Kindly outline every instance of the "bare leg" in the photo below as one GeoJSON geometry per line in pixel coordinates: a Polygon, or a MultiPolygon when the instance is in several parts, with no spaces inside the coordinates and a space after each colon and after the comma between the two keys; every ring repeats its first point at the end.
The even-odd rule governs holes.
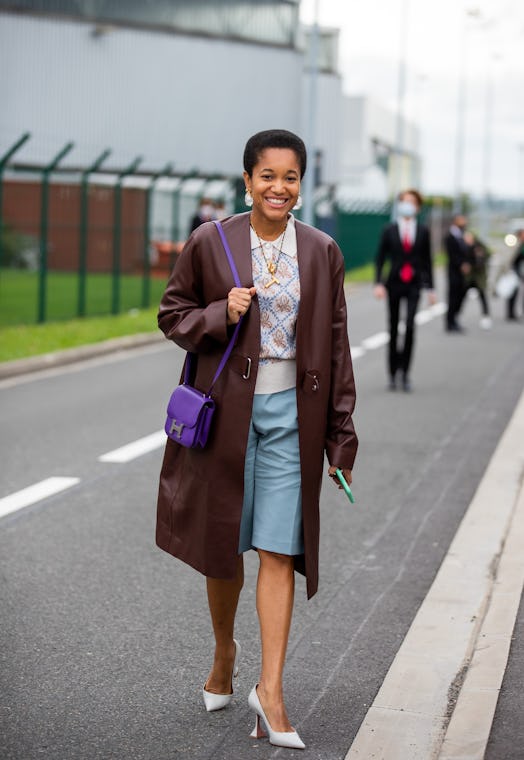
{"type": "Polygon", "coordinates": [[[207,578],[207,590],[209,607],[211,616],[216,645],[213,665],[205,686],[206,691],[221,694],[232,694],[232,674],[235,652],[233,638],[235,617],[239,598],[244,579],[243,566],[243,558],[239,555],[236,579],[230,580],[207,578]]]}
{"type": "Polygon", "coordinates": [[[258,550],[260,561],[257,589],[257,610],[259,618],[262,646],[262,671],[257,693],[268,720],[274,731],[284,732],[293,730],[289,722],[284,704],[282,680],[294,599],[294,568],[293,557],[260,550],[258,550]]]}

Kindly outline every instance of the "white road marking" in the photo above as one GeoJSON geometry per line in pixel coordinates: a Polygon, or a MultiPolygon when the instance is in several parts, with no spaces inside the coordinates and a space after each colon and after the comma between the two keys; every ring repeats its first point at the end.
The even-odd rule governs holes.
{"type": "Polygon", "coordinates": [[[159,448],[165,444],[166,438],[165,430],[161,430],[156,432],[107,453],[99,457],[98,461],[109,463],[126,463],[147,453],[159,448]]]}
{"type": "MultiPolygon", "coordinates": [[[[353,360],[360,358],[368,351],[374,350],[383,346],[389,342],[389,332],[384,331],[375,334],[363,340],[360,346],[351,346],[351,355],[353,360]]],[[[440,302],[428,308],[416,313],[415,320],[418,325],[426,324],[447,311],[447,303],[440,302]]],[[[405,322],[400,320],[398,330],[401,335],[405,333],[405,322]]]]}
{"type": "Polygon", "coordinates": [[[415,316],[415,320],[416,324],[420,325],[425,324],[431,321],[434,317],[434,316],[429,309],[418,312],[415,316]]]}
{"type": "Polygon", "coordinates": [[[81,479],[74,477],[51,477],[46,479],[0,499],[0,518],[65,490],[79,483],[81,479]]]}
{"type": "MultiPolygon", "coordinates": [[[[0,499],[0,518],[69,488],[79,483],[81,479],[72,477],[51,477],[22,490],[0,499]]],[[[163,429],[100,456],[97,461],[108,463],[126,463],[165,445],[166,435],[163,429]]],[[[389,333],[384,331],[375,334],[363,340],[360,346],[351,346],[351,356],[354,361],[363,356],[369,351],[377,349],[389,342],[389,333]]],[[[418,324],[425,324],[446,311],[447,307],[445,303],[440,302],[427,309],[417,313],[416,318],[418,324]]],[[[36,379],[48,374],[56,374],[68,371],[76,371],[76,364],[69,367],[50,370],[33,374],[30,379],[36,379]]],[[[0,387],[20,382],[20,378],[14,378],[0,383],[0,387]]],[[[88,363],[94,364],[109,361],[107,356],[100,360],[94,359],[88,363]]],[[[143,353],[145,348],[137,349],[136,353],[143,353]]],[[[159,350],[157,346],[148,348],[150,350],[159,350]]],[[[85,366],[88,362],[84,361],[81,365],[85,366]]],[[[124,355],[129,356],[132,352],[128,352],[124,355]]]]}
{"type": "Polygon", "coordinates": [[[363,340],[361,346],[366,350],[372,350],[380,347],[386,344],[389,340],[389,332],[380,332],[363,340]]]}

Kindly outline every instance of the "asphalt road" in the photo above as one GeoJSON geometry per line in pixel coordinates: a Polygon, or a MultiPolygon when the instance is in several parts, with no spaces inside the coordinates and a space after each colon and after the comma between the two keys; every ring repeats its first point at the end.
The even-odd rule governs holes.
{"type": "Polygon", "coordinates": [[[383,305],[373,302],[368,288],[356,288],[350,295],[350,338],[354,348],[358,397],[355,421],[361,442],[354,478],[355,507],[327,479],[323,489],[320,582],[319,593],[307,603],[303,578],[297,577],[297,598],[286,671],[286,696],[291,719],[308,746],[305,752],[281,750],[248,738],[252,721],[246,698],[257,676],[259,648],[255,602],[256,554],[246,555],[246,582],[239,609],[236,633],[244,649],[234,703],[228,710],[206,715],[200,693],[210,662],[212,643],[203,578],[154,546],[155,497],[162,452],[160,447],[122,463],[99,461],[100,456],[161,429],[166,402],[179,374],[183,354],[168,343],[0,383],[1,458],[2,468],[0,500],[50,477],[75,477],[78,484],[0,519],[1,615],[0,619],[1,721],[0,757],[4,760],[121,760],[237,760],[300,756],[306,760],[342,760],[346,753],[428,589],[524,386],[524,325],[502,322],[502,303],[493,302],[494,326],[489,333],[478,328],[479,302],[467,301],[464,319],[467,335],[444,334],[442,317],[430,314],[418,331],[412,394],[385,392],[385,350],[380,344],[385,322],[383,305]]]}

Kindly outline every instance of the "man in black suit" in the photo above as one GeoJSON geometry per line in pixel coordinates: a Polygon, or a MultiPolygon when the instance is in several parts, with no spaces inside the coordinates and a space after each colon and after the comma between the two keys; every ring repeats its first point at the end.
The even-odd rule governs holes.
{"type": "Polygon", "coordinates": [[[457,320],[467,289],[466,282],[466,276],[471,272],[471,252],[470,247],[464,238],[464,233],[467,227],[467,219],[460,214],[453,217],[452,224],[445,238],[444,243],[448,260],[448,308],[446,316],[446,331],[454,333],[459,333],[463,331],[457,320]]]}
{"type": "Polygon", "coordinates": [[[433,287],[430,235],[428,228],[417,221],[417,217],[422,205],[422,198],[418,190],[410,189],[400,193],[398,197],[397,212],[398,218],[396,222],[386,226],[382,234],[376,258],[375,296],[380,299],[388,295],[390,337],[388,357],[389,379],[389,390],[395,390],[397,386],[397,376],[400,371],[402,378],[402,386],[405,391],[412,390],[409,375],[414,339],[415,319],[421,288],[429,289],[429,301],[433,304],[437,302],[433,287]],[[398,344],[398,325],[402,300],[406,303],[405,333],[402,348],[398,344]],[[390,264],[387,278],[383,282],[383,271],[387,260],[390,264]]]}

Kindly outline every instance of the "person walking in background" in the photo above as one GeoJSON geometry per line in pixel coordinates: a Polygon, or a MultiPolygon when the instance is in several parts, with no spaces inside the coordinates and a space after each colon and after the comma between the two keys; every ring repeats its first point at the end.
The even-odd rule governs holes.
{"type": "Polygon", "coordinates": [[[448,276],[448,308],[446,316],[446,331],[454,333],[464,332],[457,320],[466,291],[466,278],[470,273],[472,263],[468,260],[470,253],[467,243],[463,237],[467,226],[467,218],[461,214],[453,217],[452,223],[444,242],[448,260],[447,270],[448,276]]]}
{"type": "Polygon", "coordinates": [[[415,329],[415,317],[422,287],[429,290],[429,300],[432,305],[436,302],[436,295],[433,290],[433,281],[430,236],[428,228],[416,220],[422,205],[422,197],[416,189],[410,189],[399,193],[397,209],[398,218],[396,222],[386,226],[382,234],[376,258],[376,269],[374,294],[377,299],[388,297],[390,341],[388,354],[389,390],[396,390],[399,373],[401,374],[402,389],[407,392],[411,390],[411,383],[409,374],[413,349],[415,329]],[[405,330],[402,348],[399,346],[399,329],[400,307],[405,302],[405,330]],[[383,281],[386,262],[390,264],[387,278],[383,281]]]}
{"type": "Polygon", "coordinates": [[[220,220],[225,219],[228,214],[226,208],[225,203],[221,198],[215,202],[215,219],[220,220]]]}
{"type": "Polygon", "coordinates": [[[464,240],[468,247],[467,258],[471,268],[470,273],[466,276],[465,287],[467,292],[474,288],[477,292],[481,302],[482,316],[480,320],[480,325],[482,329],[489,330],[492,326],[492,321],[490,315],[487,294],[488,267],[490,252],[486,245],[481,242],[471,231],[466,230],[464,233],[464,240]]]}
{"type": "MultiPolygon", "coordinates": [[[[512,295],[508,298],[507,303],[506,317],[508,321],[518,320],[516,312],[516,306],[519,292],[521,289],[524,282],[524,229],[517,230],[517,251],[511,263],[512,268],[519,278],[521,285],[516,287],[512,295]]],[[[522,309],[524,315],[524,298],[523,296],[522,309]]]]}
{"type": "Polygon", "coordinates": [[[214,660],[202,691],[207,712],[226,708],[233,700],[232,678],[238,674],[240,644],[233,638],[237,606],[243,583],[243,552],[256,550],[259,560],[256,605],[260,627],[262,653],[260,678],[251,691],[248,702],[257,719],[253,737],[262,737],[261,719],[273,745],[303,750],[304,744],[288,719],[283,694],[283,674],[294,599],[294,570],[306,575],[307,598],[314,596],[318,586],[319,498],[325,453],[329,462],[328,474],[335,480],[338,467],[350,483],[358,443],[352,420],[355,389],[347,329],[343,255],[334,240],[319,230],[295,220],[291,212],[300,201],[300,184],[306,168],[306,149],[301,138],[285,130],[269,130],[252,135],[244,149],[244,179],[249,212],[224,218],[222,227],[238,269],[241,287],[232,287],[233,280],[216,224],[203,224],[191,235],[176,265],[161,302],[158,323],[167,337],[198,357],[194,385],[202,391],[209,386],[235,325],[243,318],[235,348],[212,392],[218,409],[206,449],[186,449],[168,437],[160,477],[156,545],[206,575],[208,601],[215,642],[214,660]]]}
{"type": "Polygon", "coordinates": [[[189,233],[190,234],[202,224],[207,221],[215,220],[215,206],[213,200],[206,197],[202,197],[199,206],[198,212],[192,218],[189,233]]]}

